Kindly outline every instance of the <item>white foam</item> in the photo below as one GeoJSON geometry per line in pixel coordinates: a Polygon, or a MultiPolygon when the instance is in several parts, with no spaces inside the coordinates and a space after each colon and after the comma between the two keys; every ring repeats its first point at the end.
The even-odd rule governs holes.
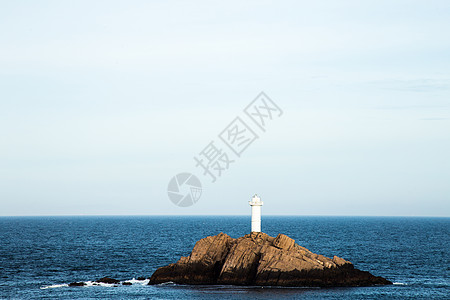
{"type": "Polygon", "coordinates": [[[124,281],[125,282],[131,283],[134,284],[148,285],[149,281],[149,279],[142,280],[138,280],[134,278],[133,279],[124,281]]]}
{"type": "Polygon", "coordinates": [[[113,287],[119,285],[117,284],[113,284],[103,283],[92,281],[86,281],[84,287],[98,286],[109,287],[113,287]]]}
{"type": "Polygon", "coordinates": [[[46,289],[55,288],[66,287],[69,285],[67,284],[56,284],[54,285],[44,286],[39,289],[46,289]]]}
{"type": "Polygon", "coordinates": [[[158,285],[162,286],[167,285],[175,285],[175,283],[171,281],[167,282],[166,282],[158,284],[158,285]]]}
{"type": "MultiPolygon", "coordinates": [[[[80,286],[83,287],[101,286],[104,287],[112,287],[121,285],[121,283],[126,282],[130,283],[134,285],[140,285],[144,286],[148,284],[150,280],[148,279],[142,280],[138,280],[134,278],[133,279],[124,281],[120,283],[116,284],[101,283],[93,281],[86,281],[84,286],[80,286]]],[[[54,288],[67,287],[70,285],[68,284],[55,284],[53,285],[52,285],[40,287],[40,289],[47,289],[54,288]]],[[[167,283],[162,284],[164,285],[169,284],[173,284],[173,282],[169,282],[167,283]]]]}
{"type": "Polygon", "coordinates": [[[394,282],[393,285],[408,285],[406,283],[396,282],[394,282]]]}

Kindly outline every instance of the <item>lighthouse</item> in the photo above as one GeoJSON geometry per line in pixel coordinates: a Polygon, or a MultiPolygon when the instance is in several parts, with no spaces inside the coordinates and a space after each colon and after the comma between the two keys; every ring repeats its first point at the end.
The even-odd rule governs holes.
{"type": "Polygon", "coordinates": [[[261,207],[263,203],[260,198],[255,194],[252,199],[253,200],[249,201],[249,205],[251,206],[251,232],[261,232],[261,207]]]}

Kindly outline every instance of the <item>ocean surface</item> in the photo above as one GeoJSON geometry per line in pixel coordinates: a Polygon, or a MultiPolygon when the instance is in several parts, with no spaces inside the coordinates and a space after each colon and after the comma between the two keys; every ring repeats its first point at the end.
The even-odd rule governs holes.
{"type": "Polygon", "coordinates": [[[248,233],[250,228],[250,216],[231,217],[227,216],[195,217],[181,216],[148,216],[116,217],[0,217],[0,298],[35,299],[57,298],[72,299],[98,299],[102,298],[137,299],[267,299],[281,298],[296,299],[450,299],[450,218],[380,217],[293,217],[263,216],[262,230],[273,237],[282,232],[295,239],[297,243],[316,253],[330,257],[337,255],[354,263],[355,267],[389,279],[396,284],[389,286],[346,288],[284,288],[221,286],[191,286],[168,284],[148,286],[146,280],[135,280],[139,277],[149,277],[157,268],[177,261],[180,257],[189,255],[196,241],[204,237],[222,232],[236,238],[248,233]],[[93,281],[105,276],[132,282],[131,286],[102,286],[68,287],[68,283],[78,281],[93,281]]]}

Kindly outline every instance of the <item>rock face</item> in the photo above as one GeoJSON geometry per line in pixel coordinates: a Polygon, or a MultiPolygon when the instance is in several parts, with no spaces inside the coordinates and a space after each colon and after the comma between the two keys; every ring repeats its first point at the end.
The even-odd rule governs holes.
{"type": "Polygon", "coordinates": [[[363,286],[393,284],[391,282],[381,277],[374,276],[368,272],[355,269],[352,263],[336,256],[331,259],[322,255],[315,254],[307,249],[295,244],[294,240],[285,235],[281,234],[274,238],[264,233],[253,233],[234,239],[223,233],[214,236],[210,236],[198,241],[189,257],[181,257],[177,263],[158,268],[151,277],[149,284],[157,284],[171,281],[180,284],[222,284],[272,286],[363,286]]]}

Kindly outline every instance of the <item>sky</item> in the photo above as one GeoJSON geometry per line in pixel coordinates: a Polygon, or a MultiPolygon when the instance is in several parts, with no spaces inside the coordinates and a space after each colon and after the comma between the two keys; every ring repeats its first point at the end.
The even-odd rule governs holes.
{"type": "Polygon", "coordinates": [[[0,1],[0,216],[44,215],[249,215],[248,202],[256,192],[264,202],[262,215],[450,216],[450,20],[450,1],[139,1],[0,1]],[[202,186],[201,198],[190,207],[180,207],[170,201],[167,190],[169,182],[176,174],[189,172],[198,178],[202,186]],[[258,136],[238,158],[218,136],[237,116],[258,136]],[[195,161],[211,141],[234,162],[213,181],[195,161]],[[283,112],[274,116],[263,132],[243,111],[263,91],[283,112]]]}

